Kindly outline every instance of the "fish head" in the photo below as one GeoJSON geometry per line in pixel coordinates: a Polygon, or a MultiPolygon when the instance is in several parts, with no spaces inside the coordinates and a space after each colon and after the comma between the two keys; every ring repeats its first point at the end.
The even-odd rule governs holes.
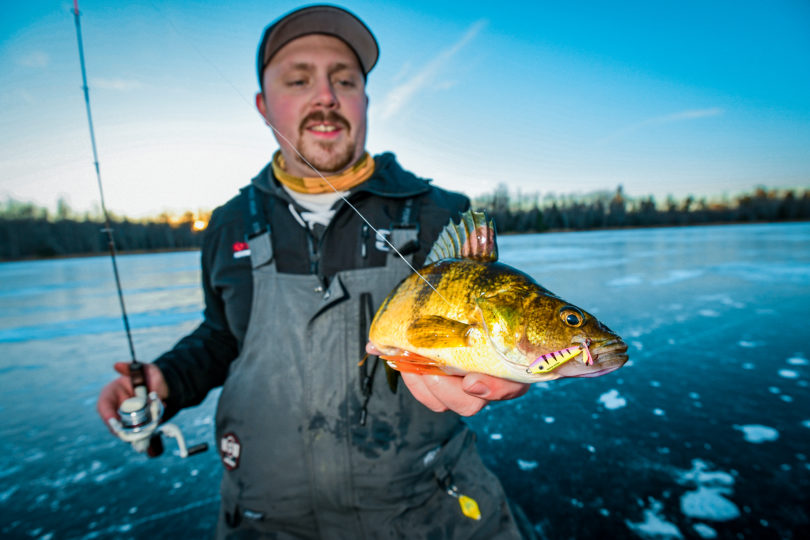
{"type": "Polygon", "coordinates": [[[591,314],[542,289],[534,292],[479,299],[478,304],[486,336],[491,345],[515,375],[527,380],[540,381],[568,377],[594,377],[608,373],[621,367],[628,359],[627,346],[619,336],[591,314]]]}

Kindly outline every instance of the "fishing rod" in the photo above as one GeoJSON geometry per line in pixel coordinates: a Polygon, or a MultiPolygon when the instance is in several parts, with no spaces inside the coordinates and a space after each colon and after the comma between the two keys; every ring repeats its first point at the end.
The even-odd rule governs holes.
{"type": "Polygon", "coordinates": [[[105,225],[102,231],[106,233],[107,240],[121,313],[130,353],[129,374],[134,393],[133,397],[129,398],[122,403],[118,412],[120,419],[111,418],[108,423],[115,434],[138,451],[147,453],[150,457],[155,457],[163,452],[161,433],[176,439],[183,458],[207,450],[207,443],[203,443],[187,448],[181,430],[172,424],[160,424],[164,409],[161,401],[155,392],[148,392],[144,365],[137,360],[117,264],[115,239],[105,201],[91,111],[84,56],[78,0],[74,0],[73,11],[77,35],[78,50],[83,84],[83,90],[97,182],[105,225]]]}

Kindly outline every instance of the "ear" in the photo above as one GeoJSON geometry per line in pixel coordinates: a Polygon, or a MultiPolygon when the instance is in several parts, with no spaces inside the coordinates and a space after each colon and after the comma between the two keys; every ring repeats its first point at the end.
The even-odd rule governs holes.
{"type": "Polygon", "coordinates": [[[257,109],[264,118],[267,119],[267,110],[266,103],[263,92],[259,91],[261,92],[256,93],[255,97],[256,105],[257,109]]]}

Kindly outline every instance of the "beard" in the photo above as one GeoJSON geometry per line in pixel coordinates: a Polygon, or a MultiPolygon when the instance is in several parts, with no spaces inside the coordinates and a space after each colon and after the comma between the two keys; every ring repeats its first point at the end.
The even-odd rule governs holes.
{"type": "Polygon", "coordinates": [[[305,125],[312,121],[333,123],[341,128],[347,135],[351,135],[351,128],[347,120],[340,115],[332,111],[327,114],[320,111],[316,111],[306,117],[301,123],[299,130],[299,141],[296,147],[297,152],[296,157],[297,161],[308,168],[313,167],[322,173],[337,173],[347,168],[353,163],[356,149],[356,143],[350,136],[342,141],[312,141],[305,137],[305,125]]]}

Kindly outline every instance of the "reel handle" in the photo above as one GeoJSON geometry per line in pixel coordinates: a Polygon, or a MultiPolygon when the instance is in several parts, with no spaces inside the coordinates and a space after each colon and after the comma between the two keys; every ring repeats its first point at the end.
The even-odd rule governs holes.
{"type": "Polygon", "coordinates": [[[201,443],[196,445],[192,446],[187,449],[187,455],[189,456],[197,454],[204,452],[208,450],[208,443],[201,443]]]}

